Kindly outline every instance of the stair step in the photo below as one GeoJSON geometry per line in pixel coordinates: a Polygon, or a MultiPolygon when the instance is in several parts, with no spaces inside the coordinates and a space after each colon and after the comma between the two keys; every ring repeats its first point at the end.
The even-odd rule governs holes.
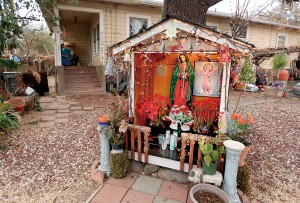
{"type": "Polygon", "coordinates": [[[97,73],[95,69],[68,69],[70,70],[65,70],[65,74],[75,74],[73,73],[77,74],[80,73],[78,74],[87,73],[92,73],[96,74],[97,73]]]}
{"type": "Polygon", "coordinates": [[[71,74],[65,74],[66,79],[69,78],[97,78],[97,74],[95,73],[73,73],[71,74]]]}
{"type": "Polygon", "coordinates": [[[93,87],[86,89],[88,88],[67,88],[65,91],[67,95],[75,94],[79,95],[94,94],[101,94],[103,93],[103,89],[99,86],[100,87],[93,87]]]}
{"type": "Polygon", "coordinates": [[[72,77],[66,78],[66,83],[76,83],[91,82],[99,82],[99,81],[98,77],[82,77],[78,78],[72,77]]]}
{"type": "Polygon", "coordinates": [[[94,87],[100,87],[100,86],[99,82],[85,82],[81,83],[77,82],[78,83],[66,83],[66,88],[70,88],[77,87],[85,88],[89,87],[87,88],[94,87]]]}

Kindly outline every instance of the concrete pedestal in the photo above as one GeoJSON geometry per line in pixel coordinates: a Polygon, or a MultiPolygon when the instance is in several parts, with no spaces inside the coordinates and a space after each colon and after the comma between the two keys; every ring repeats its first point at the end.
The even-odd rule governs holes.
{"type": "Polygon", "coordinates": [[[98,170],[106,173],[109,178],[110,174],[110,164],[109,157],[110,149],[110,145],[108,137],[108,131],[109,125],[98,125],[100,126],[96,129],[100,132],[99,133],[101,145],[101,155],[100,164],[98,168],[98,170]]]}
{"type": "Polygon", "coordinates": [[[236,141],[228,140],[227,140],[223,142],[223,143],[226,148],[226,161],[224,179],[223,188],[222,188],[225,193],[230,197],[231,203],[241,203],[241,201],[237,193],[237,187],[236,189],[237,183],[237,179],[238,163],[240,155],[242,151],[245,147],[242,143],[236,141]]]}

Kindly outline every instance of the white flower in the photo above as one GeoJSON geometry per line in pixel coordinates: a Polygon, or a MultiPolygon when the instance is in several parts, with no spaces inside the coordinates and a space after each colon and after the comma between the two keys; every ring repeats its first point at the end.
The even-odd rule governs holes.
{"type": "Polygon", "coordinates": [[[127,130],[127,124],[125,120],[123,119],[121,122],[119,129],[120,134],[121,133],[125,133],[127,130]]]}

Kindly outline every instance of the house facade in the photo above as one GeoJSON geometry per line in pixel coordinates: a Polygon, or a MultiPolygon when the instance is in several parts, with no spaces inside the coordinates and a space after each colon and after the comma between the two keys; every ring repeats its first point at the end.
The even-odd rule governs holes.
{"type": "MultiPolygon", "coordinates": [[[[62,66],[61,55],[61,44],[66,44],[79,58],[80,66],[95,66],[103,92],[106,88],[106,79],[104,72],[107,58],[109,54],[107,50],[111,46],[132,36],[155,24],[160,21],[160,15],[163,4],[160,2],[149,0],[104,0],[100,1],[90,0],[84,0],[75,5],[71,5],[64,1],[58,1],[58,6],[54,8],[55,15],[60,18],[59,22],[60,26],[53,27],[55,39],[55,62],[56,66],[62,66]]],[[[246,41],[255,45],[257,49],[281,47],[287,47],[299,44],[300,40],[300,34],[299,36],[300,27],[287,25],[283,25],[279,26],[274,23],[255,19],[250,22],[245,37],[246,41]]],[[[231,35],[229,20],[232,14],[208,11],[208,16],[207,25],[216,30],[231,35]]],[[[271,67],[271,60],[265,60],[260,66],[268,68],[271,67]]],[[[297,58],[298,53],[289,54],[291,60],[297,58]]]]}
{"type": "Polygon", "coordinates": [[[56,22],[61,26],[51,26],[50,31],[52,28],[55,39],[55,65],[58,67],[63,66],[61,55],[61,45],[63,44],[72,50],[73,54],[78,56],[80,66],[95,66],[100,80],[100,85],[105,92],[105,83],[104,68],[106,63],[108,47],[133,35],[151,26],[159,21],[162,4],[154,1],[147,1],[143,0],[129,1],[112,0],[108,1],[104,0],[100,1],[87,0],[85,1],[79,1],[79,3],[75,5],[71,5],[64,1],[57,1],[57,7],[53,8],[54,13],[60,20],[56,22]]]}
{"type": "MultiPolygon", "coordinates": [[[[300,26],[287,25],[285,24],[279,25],[276,23],[255,18],[250,21],[247,27],[244,40],[250,43],[255,45],[257,50],[264,49],[285,48],[293,46],[298,46],[300,43],[300,26]]],[[[216,29],[221,32],[231,35],[231,31],[229,21],[231,14],[211,11],[208,11],[208,16],[207,25],[216,29]]],[[[267,59],[260,64],[261,67],[266,68],[272,68],[272,59],[267,59]]],[[[295,52],[288,55],[291,60],[297,59],[299,53],[295,52]]]]}

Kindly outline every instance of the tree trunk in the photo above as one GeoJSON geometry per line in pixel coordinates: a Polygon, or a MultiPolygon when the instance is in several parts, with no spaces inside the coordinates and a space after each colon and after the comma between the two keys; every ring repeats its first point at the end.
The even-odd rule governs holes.
{"type": "Polygon", "coordinates": [[[164,19],[172,16],[184,20],[197,24],[206,25],[207,16],[207,12],[208,8],[223,0],[164,0],[164,7],[162,17],[164,19]]]}

